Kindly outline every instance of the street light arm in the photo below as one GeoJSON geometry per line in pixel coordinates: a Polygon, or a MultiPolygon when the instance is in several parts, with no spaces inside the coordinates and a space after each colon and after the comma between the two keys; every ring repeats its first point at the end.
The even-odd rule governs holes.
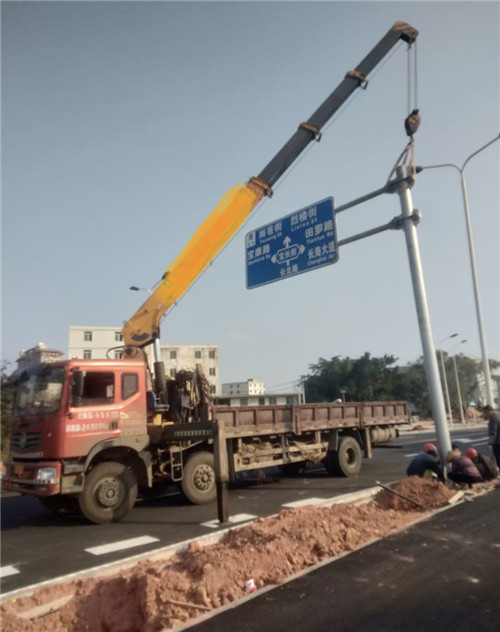
{"type": "Polygon", "coordinates": [[[493,139],[477,150],[470,155],[465,161],[462,167],[461,171],[463,172],[464,169],[468,162],[475,156],[482,151],[495,142],[500,139],[500,134],[499,132],[498,136],[493,139]]]}
{"type": "Polygon", "coordinates": [[[430,169],[442,168],[447,167],[452,167],[456,169],[461,173],[462,170],[461,170],[459,166],[453,163],[443,163],[441,164],[424,166],[420,166],[415,169],[422,171],[430,169]]]}

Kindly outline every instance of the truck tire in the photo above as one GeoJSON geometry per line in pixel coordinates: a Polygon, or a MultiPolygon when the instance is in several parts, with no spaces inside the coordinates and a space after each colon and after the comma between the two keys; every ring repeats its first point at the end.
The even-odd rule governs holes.
{"type": "Polygon", "coordinates": [[[348,477],[359,475],[362,465],[362,452],[361,447],[354,437],[342,437],[339,442],[338,451],[329,451],[323,462],[325,468],[329,474],[348,477]]]}
{"type": "Polygon", "coordinates": [[[202,504],[212,502],[217,496],[216,480],[214,464],[214,457],[211,452],[203,451],[193,453],[188,459],[184,467],[184,471],[181,486],[182,491],[187,499],[194,504],[202,504]]]}
{"type": "Polygon", "coordinates": [[[137,496],[137,481],[132,471],[124,464],[110,461],[98,464],[86,475],[84,488],[79,497],[79,505],[82,512],[87,519],[96,524],[106,524],[123,519],[131,510],[135,503],[137,496]]]}

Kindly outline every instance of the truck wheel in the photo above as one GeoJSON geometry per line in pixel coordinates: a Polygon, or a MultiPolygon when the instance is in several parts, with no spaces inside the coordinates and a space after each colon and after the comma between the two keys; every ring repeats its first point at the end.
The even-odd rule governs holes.
{"type": "Polygon", "coordinates": [[[184,468],[183,478],[181,482],[181,487],[182,491],[188,500],[194,504],[202,504],[211,502],[215,499],[217,494],[214,461],[214,455],[210,452],[203,451],[193,453],[187,462],[184,468]]]}
{"type": "Polygon", "coordinates": [[[81,511],[88,520],[96,524],[105,524],[121,520],[130,512],[135,503],[137,495],[137,482],[132,471],[123,464],[116,462],[103,462],[94,467],[86,476],[84,488],[79,497],[79,503],[81,511]]]}
{"type": "Polygon", "coordinates": [[[329,451],[323,462],[325,468],[329,474],[348,477],[358,475],[361,470],[362,464],[362,452],[361,447],[357,441],[352,437],[343,437],[339,443],[338,451],[329,451]]]}

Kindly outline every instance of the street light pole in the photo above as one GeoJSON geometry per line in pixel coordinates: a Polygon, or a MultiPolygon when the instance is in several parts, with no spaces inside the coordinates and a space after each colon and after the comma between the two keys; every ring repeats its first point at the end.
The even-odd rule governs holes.
{"type": "MultiPolygon", "coordinates": [[[[443,377],[443,382],[445,393],[445,398],[447,410],[447,417],[449,426],[453,428],[453,423],[451,407],[449,392],[448,383],[445,366],[443,352],[441,348],[439,350],[440,356],[441,366],[443,377]]],[[[449,339],[454,338],[460,334],[455,333],[446,337],[439,342],[439,347],[445,341],[449,339]]]]}
{"type": "Polygon", "coordinates": [[[465,339],[456,344],[453,348],[452,353],[453,353],[453,357],[454,371],[456,383],[458,398],[459,407],[461,423],[465,426],[465,420],[464,416],[460,385],[456,361],[456,355],[455,350],[457,346],[468,341],[465,339]]]}
{"type": "Polygon", "coordinates": [[[491,379],[482,315],[480,299],[474,247],[467,191],[464,171],[466,166],[471,159],[495,142],[500,139],[500,134],[474,152],[466,159],[461,168],[455,164],[451,163],[440,164],[421,167],[417,167],[417,173],[423,170],[447,167],[454,167],[460,174],[468,240],[471,269],[474,291],[476,311],[481,349],[482,353],[482,363],[486,389],[487,403],[494,408],[494,401],[491,383],[491,379]]]}

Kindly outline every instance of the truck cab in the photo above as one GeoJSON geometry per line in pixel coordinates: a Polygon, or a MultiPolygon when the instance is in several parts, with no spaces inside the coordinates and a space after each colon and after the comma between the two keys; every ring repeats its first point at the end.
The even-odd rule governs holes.
{"type": "Polygon", "coordinates": [[[71,360],[30,366],[18,376],[18,386],[14,405],[11,444],[11,459],[6,465],[4,489],[37,496],[48,501],[43,504],[60,506],[68,505],[69,500],[79,503],[84,514],[95,522],[96,512],[121,513],[118,504],[134,505],[138,483],[148,484],[149,455],[145,450],[149,444],[148,427],[146,364],[141,360],[71,360]],[[98,466],[107,472],[86,500],[82,500],[88,486],[85,482],[98,466]],[[115,481],[115,474],[109,474],[109,463],[115,463],[111,470],[128,470],[132,475],[122,474],[123,481],[115,481]]]}

